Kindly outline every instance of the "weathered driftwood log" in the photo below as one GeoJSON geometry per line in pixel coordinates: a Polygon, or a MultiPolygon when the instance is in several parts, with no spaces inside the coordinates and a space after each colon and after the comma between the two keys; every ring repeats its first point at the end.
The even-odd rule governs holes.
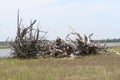
{"type": "Polygon", "coordinates": [[[51,45],[49,45],[50,56],[51,55],[53,57],[64,57],[68,56],[76,51],[75,50],[74,47],[76,46],[74,46],[70,43],[69,43],[58,37],[56,40],[51,43],[51,45]]]}

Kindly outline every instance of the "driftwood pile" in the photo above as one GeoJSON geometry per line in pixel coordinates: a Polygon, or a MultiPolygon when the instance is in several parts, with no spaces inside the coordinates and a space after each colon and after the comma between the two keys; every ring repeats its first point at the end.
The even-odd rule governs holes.
{"type": "Polygon", "coordinates": [[[72,32],[66,36],[66,39],[64,40],[58,37],[57,39],[53,41],[48,41],[50,40],[45,39],[45,36],[47,32],[45,32],[38,29],[40,28],[34,29],[33,26],[36,22],[36,20],[35,19],[32,23],[32,20],[29,26],[24,28],[22,27],[21,26],[21,21],[23,20],[19,20],[19,12],[18,12],[17,29],[17,35],[14,41],[11,42],[11,47],[13,50],[13,57],[22,58],[36,58],[41,56],[44,57],[67,57],[71,55],[71,54],[77,56],[86,55],[95,54],[99,54],[107,51],[107,47],[103,46],[102,46],[98,43],[91,39],[91,37],[93,34],[88,35],[90,36],[83,35],[85,36],[81,36],[79,33],[75,32],[72,28],[72,32]],[[75,40],[71,39],[71,36],[75,36],[76,37],[75,40]],[[40,36],[41,31],[45,35],[40,36]]]}

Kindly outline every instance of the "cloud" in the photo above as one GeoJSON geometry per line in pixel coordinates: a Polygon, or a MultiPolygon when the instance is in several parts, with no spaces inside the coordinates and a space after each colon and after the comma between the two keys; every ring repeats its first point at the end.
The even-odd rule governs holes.
{"type": "Polygon", "coordinates": [[[3,7],[7,9],[3,9],[8,11],[6,13],[10,12],[14,12],[14,14],[16,10],[19,9],[25,12],[26,11],[30,10],[32,11],[36,10],[37,13],[42,16],[42,15],[49,16],[61,16],[59,15],[64,16],[80,16],[89,15],[93,14],[106,12],[110,10],[111,10],[111,9],[114,5],[109,4],[111,3],[94,3],[93,5],[89,4],[84,4],[83,6],[80,2],[76,2],[76,0],[73,4],[72,2],[64,3],[64,2],[63,0],[9,0],[6,4],[6,0],[5,0],[4,5],[3,7]],[[62,4],[63,5],[60,4],[63,3],[65,4],[64,5],[62,4]],[[58,4],[60,5],[56,5],[56,3],[58,4]]]}
{"type": "Polygon", "coordinates": [[[88,14],[101,13],[106,12],[110,10],[111,10],[111,9],[113,6],[109,4],[99,4],[89,5],[83,6],[78,3],[73,3],[75,4],[72,3],[70,4],[61,5],[57,6],[53,6],[42,8],[40,12],[42,15],[53,15],[51,16],[55,15],[53,16],[58,15],[66,15],[77,16],[90,15],[88,14]]]}
{"type": "Polygon", "coordinates": [[[111,10],[112,6],[113,5],[107,4],[97,4],[95,5],[94,5],[90,7],[87,9],[85,10],[87,10],[91,13],[106,12],[110,10],[111,10]]]}
{"type": "Polygon", "coordinates": [[[55,3],[57,0],[9,0],[9,1],[7,1],[5,0],[5,4],[3,5],[8,6],[8,8],[11,7],[13,10],[14,8],[20,8],[20,9],[31,9],[39,6],[44,6],[44,5],[47,5],[51,3],[55,3]],[[9,5],[9,6],[8,5],[9,5]]]}

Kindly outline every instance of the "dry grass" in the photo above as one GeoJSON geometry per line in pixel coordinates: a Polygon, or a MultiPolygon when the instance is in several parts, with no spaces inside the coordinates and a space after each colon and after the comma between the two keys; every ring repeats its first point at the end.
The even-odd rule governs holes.
{"type": "MultiPolygon", "coordinates": [[[[68,58],[57,59],[53,58],[49,58],[45,59],[41,58],[37,59],[28,59],[24,60],[16,59],[0,59],[0,80],[119,80],[120,78],[120,56],[116,55],[117,54],[114,54],[110,55],[105,55],[87,56],[74,59],[73,60],[68,58]]],[[[119,50],[120,52],[120,48],[113,48],[119,50]]]]}

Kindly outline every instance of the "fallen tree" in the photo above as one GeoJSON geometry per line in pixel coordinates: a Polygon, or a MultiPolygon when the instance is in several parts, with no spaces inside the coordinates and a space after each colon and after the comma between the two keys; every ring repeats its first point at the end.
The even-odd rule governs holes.
{"type": "Polygon", "coordinates": [[[107,47],[106,46],[102,46],[97,42],[95,42],[95,41],[91,39],[91,37],[93,34],[93,33],[87,36],[85,35],[82,37],[79,33],[75,32],[72,32],[66,36],[66,41],[70,42],[68,43],[73,43],[75,47],[75,48],[74,52],[75,50],[74,54],[77,55],[84,55],[97,54],[104,52],[107,52],[107,47]],[[70,39],[70,36],[72,35],[76,36],[75,40],[70,39]]]}
{"type": "Polygon", "coordinates": [[[50,50],[52,52],[50,52],[52,56],[56,57],[60,57],[63,56],[61,57],[70,56],[72,54],[76,56],[89,55],[94,54],[98,54],[108,52],[107,47],[108,49],[108,47],[104,45],[105,46],[101,46],[98,42],[95,42],[95,41],[91,39],[91,36],[94,34],[90,34],[89,36],[84,35],[83,37],[78,33],[74,31],[73,33],[73,31],[66,36],[66,40],[64,40],[58,37],[52,44],[52,45],[49,46],[51,47],[50,50]],[[73,36],[71,35],[76,36],[75,40],[71,39],[70,36],[73,36]]]}

